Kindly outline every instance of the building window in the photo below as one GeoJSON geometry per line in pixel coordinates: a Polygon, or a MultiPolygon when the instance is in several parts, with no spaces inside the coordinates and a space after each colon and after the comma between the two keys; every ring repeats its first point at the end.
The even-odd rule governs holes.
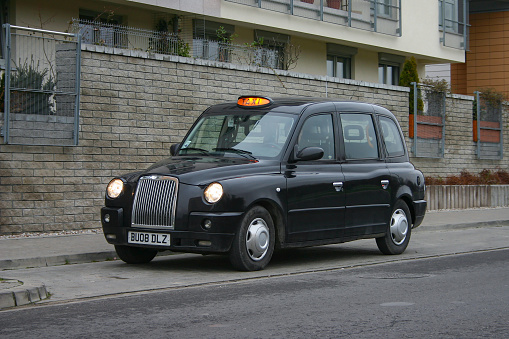
{"type": "Polygon", "coordinates": [[[117,28],[122,22],[122,17],[120,16],[109,13],[102,13],[85,10],[80,10],[79,15],[80,22],[79,24],[82,35],[82,42],[85,43],[112,47],[117,46],[121,46],[121,38],[117,28]]]}
{"type": "Polygon", "coordinates": [[[378,15],[380,15],[390,17],[392,16],[392,0],[379,0],[377,1],[378,5],[378,15]]]}
{"type": "Polygon", "coordinates": [[[399,85],[399,79],[401,66],[405,60],[405,57],[389,54],[383,53],[379,53],[379,65],[378,69],[379,77],[379,83],[390,85],[399,85]]]}
{"type": "Polygon", "coordinates": [[[263,67],[267,67],[277,69],[287,69],[285,50],[290,41],[290,37],[288,35],[265,31],[259,30],[255,30],[255,41],[261,43],[258,49],[256,49],[254,58],[255,64],[263,67]]]}
{"type": "Polygon", "coordinates": [[[445,25],[445,32],[452,33],[463,34],[466,24],[466,19],[465,15],[464,10],[466,6],[465,0],[439,0],[439,26],[442,31],[445,25]]]}
{"type": "Polygon", "coordinates": [[[357,49],[352,47],[334,44],[327,44],[327,76],[348,79],[352,79],[352,61],[354,56],[357,52],[357,49]]]}
{"type": "Polygon", "coordinates": [[[399,81],[399,75],[400,69],[399,65],[395,65],[386,63],[380,63],[378,68],[379,78],[379,83],[390,85],[398,85],[399,81]]]}
{"type": "Polygon", "coordinates": [[[229,62],[231,58],[231,46],[227,43],[220,41],[220,37],[218,35],[218,30],[222,27],[226,33],[225,39],[234,34],[234,26],[222,23],[204,20],[195,19],[193,22],[193,57],[209,60],[229,62]]]}
{"type": "Polygon", "coordinates": [[[336,77],[340,78],[351,79],[351,59],[346,57],[331,55],[327,55],[327,75],[331,77],[336,77]]]}

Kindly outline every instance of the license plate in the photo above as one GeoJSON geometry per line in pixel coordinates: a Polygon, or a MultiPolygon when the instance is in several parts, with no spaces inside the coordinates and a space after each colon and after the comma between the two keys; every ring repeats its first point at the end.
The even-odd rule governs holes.
{"type": "Polygon", "coordinates": [[[131,230],[128,234],[128,243],[135,244],[144,244],[164,246],[170,246],[170,234],[153,233],[145,232],[133,232],[131,230]]]}

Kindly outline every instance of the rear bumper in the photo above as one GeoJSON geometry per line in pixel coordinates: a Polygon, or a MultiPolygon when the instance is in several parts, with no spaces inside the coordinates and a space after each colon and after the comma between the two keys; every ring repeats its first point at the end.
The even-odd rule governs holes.
{"type": "Polygon", "coordinates": [[[423,200],[421,200],[413,202],[413,206],[415,214],[415,219],[412,227],[415,228],[419,226],[422,222],[424,218],[427,206],[427,201],[423,200]]]}

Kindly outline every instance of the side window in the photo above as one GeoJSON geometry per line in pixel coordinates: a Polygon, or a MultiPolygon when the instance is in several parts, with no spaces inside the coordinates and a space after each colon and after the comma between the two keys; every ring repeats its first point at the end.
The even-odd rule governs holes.
{"type": "Polygon", "coordinates": [[[372,116],[367,114],[340,114],[342,127],[346,159],[354,160],[357,159],[377,159],[379,156],[377,141],[373,121],[372,116]]]}
{"type": "Polygon", "coordinates": [[[329,114],[322,114],[309,117],[304,123],[298,137],[298,149],[301,150],[307,147],[321,147],[324,151],[324,155],[322,159],[335,159],[335,147],[332,116],[329,114]]]}
{"type": "Polygon", "coordinates": [[[404,147],[405,147],[398,128],[395,122],[391,119],[386,117],[380,116],[379,119],[383,137],[387,152],[389,157],[401,156],[405,154],[404,147]]]}

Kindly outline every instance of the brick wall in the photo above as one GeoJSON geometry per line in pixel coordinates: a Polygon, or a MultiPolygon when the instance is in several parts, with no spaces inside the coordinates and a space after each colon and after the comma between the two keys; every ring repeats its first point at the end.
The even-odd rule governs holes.
{"type": "MultiPolygon", "coordinates": [[[[74,147],[6,145],[0,142],[0,234],[95,228],[100,228],[99,211],[103,204],[104,190],[110,178],[123,173],[144,169],[150,164],[169,155],[170,144],[179,142],[196,117],[207,107],[216,103],[234,100],[240,95],[253,93],[275,97],[297,95],[316,97],[326,96],[349,100],[356,100],[383,105],[396,114],[406,135],[408,134],[408,90],[403,88],[345,80],[329,81],[325,78],[279,71],[277,76],[272,70],[230,65],[176,57],[151,56],[142,52],[110,49],[98,46],[85,46],[82,56],[82,67],[79,145],[74,147]]],[[[472,97],[456,97],[447,99],[448,113],[446,124],[446,149],[444,159],[413,158],[414,163],[427,175],[455,173],[464,168],[475,171],[485,168],[507,167],[507,161],[476,161],[472,139],[471,118],[472,97]]]]}

